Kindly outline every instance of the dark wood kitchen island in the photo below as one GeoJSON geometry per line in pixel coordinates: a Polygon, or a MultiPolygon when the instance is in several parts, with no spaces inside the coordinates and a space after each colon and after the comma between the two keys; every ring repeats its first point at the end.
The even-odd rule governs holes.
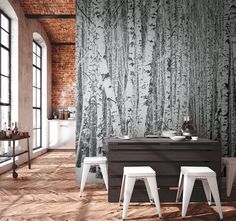
{"type": "MultiPolygon", "coordinates": [[[[181,166],[207,166],[214,170],[217,175],[219,191],[221,192],[220,168],[221,166],[221,146],[219,142],[206,139],[199,139],[196,141],[189,140],[179,141],[173,141],[169,138],[134,138],[128,139],[110,138],[108,141],[108,182],[109,186],[108,191],[108,202],[118,202],[119,198],[121,182],[122,182],[123,168],[125,166],[150,166],[157,172],[157,183],[159,190],[160,202],[174,202],[176,197],[179,175],[181,166]]],[[[148,199],[145,187],[142,181],[137,181],[135,185],[131,201],[140,202],[148,201],[148,199]]],[[[199,181],[196,181],[192,195],[191,201],[206,201],[202,185],[199,181]]]]}

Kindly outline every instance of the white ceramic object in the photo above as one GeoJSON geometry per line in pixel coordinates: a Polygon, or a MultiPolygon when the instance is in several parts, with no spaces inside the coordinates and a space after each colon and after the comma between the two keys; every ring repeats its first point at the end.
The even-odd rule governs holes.
{"type": "Polygon", "coordinates": [[[177,132],[175,131],[168,130],[170,131],[163,131],[162,133],[162,137],[170,137],[175,136],[177,132]]]}
{"type": "Polygon", "coordinates": [[[169,138],[175,141],[181,141],[185,139],[185,136],[172,136],[169,138]]]}
{"type": "Polygon", "coordinates": [[[124,137],[117,137],[120,139],[126,139],[127,140],[131,138],[127,135],[122,136],[124,137]]]}
{"type": "Polygon", "coordinates": [[[158,138],[160,136],[156,135],[147,135],[144,137],[149,138],[158,138]]]}
{"type": "Polygon", "coordinates": [[[183,132],[183,136],[190,136],[192,134],[189,132],[183,132]]]}
{"type": "Polygon", "coordinates": [[[196,136],[192,136],[192,140],[196,141],[197,139],[198,141],[198,137],[196,136]]]}

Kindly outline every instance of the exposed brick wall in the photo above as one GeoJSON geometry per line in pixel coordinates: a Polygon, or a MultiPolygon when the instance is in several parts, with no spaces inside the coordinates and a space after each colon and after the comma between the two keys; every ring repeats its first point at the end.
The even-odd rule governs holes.
{"type": "Polygon", "coordinates": [[[70,106],[75,106],[76,81],[75,72],[75,46],[70,46],[67,45],[63,46],[52,46],[52,108],[55,109],[62,108],[66,108],[70,106]]]}
{"type": "Polygon", "coordinates": [[[75,35],[76,20],[74,19],[40,19],[39,21],[43,26],[51,42],[75,42],[75,38],[76,34],[75,35]]]}
{"type": "Polygon", "coordinates": [[[75,5],[76,1],[74,0],[56,0],[58,1],[50,0],[36,0],[38,1],[32,0],[19,0],[21,6],[26,14],[33,14],[31,13],[40,14],[75,14],[75,5]]]}

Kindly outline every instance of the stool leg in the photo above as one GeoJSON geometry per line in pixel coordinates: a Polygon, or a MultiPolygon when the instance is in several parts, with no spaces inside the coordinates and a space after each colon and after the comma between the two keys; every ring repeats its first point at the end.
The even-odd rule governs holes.
{"type": "Polygon", "coordinates": [[[211,204],[211,191],[208,183],[206,179],[202,179],[201,181],[202,181],[203,186],[207,201],[210,206],[211,204]]]}
{"type": "Polygon", "coordinates": [[[152,196],[153,196],[156,208],[159,215],[159,218],[161,218],[162,214],[161,216],[160,203],[158,192],[157,187],[156,177],[147,177],[147,179],[151,192],[152,196]]]}
{"type": "Polygon", "coordinates": [[[229,197],[231,193],[232,188],[234,179],[236,172],[236,166],[232,165],[230,165],[230,164],[226,166],[226,181],[227,189],[226,187],[227,191],[227,197],[229,197]]]}
{"type": "Polygon", "coordinates": [[[84,188],[86,182],[90,167],[90,164],[88,164],[84,163],[83,166],[82,175],[80,189],[80,197],[82,197],[82,195],[84,188]]]}
{"type": "Polygon", "coordinates": [[[128,206],[130,201],[134,186],[136,178],[128,177],[126,176],[125,184],[124,195],[124,201],[123,206],[122,219],[124,220],[126,218],[127,214],[128,206]]]}
{"type": "Polygon", "coordinates": [[[184,175],[183,186],[183,193],[182,210],[182,217],[185,217],[189,203],[190,199],[194,184],[195,180],[195,178],[193,177],[191,177],[184,175]]]}
{"type": "Polygon", "coordinates": [[[216,177],[208,177],[207,180],[213,196],[216,206],[218,212],[221,220],[222,218],[223,220],[223,217],[221,207],[221,203],[219,195],[218,187],[216,179],[216,177]]]}
{"type": "Polygon", "coordinates": [[[225,167],[226,166],[224,161],[222,159],[221,164],[221,173],[222,173],[225,167]]]}
{"type": "Polygon", "coordinates": [[[101,164],[99,165],[101,169],[103,176],[103,177],[107,191],[108,189],[108,175],[107,168],[107,164],[103,163],[105,164],[101,164]]]}
{"type": "Polygon", "coordinates": [[[181,171],[180,174],[179,180],[177,193],[176,198],[176,202],[178,202],[182,193],[183,189],[183,175],[181,171]]]}
{"type": "Polygon", "coordinates": [[[121,202],[123,202],[124,192],[124,187],[125,179],[125,175],[123,175],[121,187],[119,200],[119,204],[121,207],[121,202]]]}
{"type": "Polygon", "coordinates": [[[145,179],[144,177],[144,181],[145,185],[148,195],[149,199],[152,204],[153,201],[153,196],[152,196],[149,184],[146,177],[145,179]]]}

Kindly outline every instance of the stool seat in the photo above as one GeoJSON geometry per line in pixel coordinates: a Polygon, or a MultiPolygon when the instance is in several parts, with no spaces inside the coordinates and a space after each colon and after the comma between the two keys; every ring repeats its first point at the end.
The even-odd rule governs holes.
{"type": "Polygon", "coordinates": [[[216,173],[208,167],[198,167],[190,166],[192,167],[188,166],[184,166],[180,168],[182,169],[181,170],[184,175],[199,177],[204,177],[208,176],[207,177],[211,176],[215,177],[216,175],[216,173]]]}
{"type": "Polygon", "coordinates": [[[123,201],[124,198],[122,217],[123,221],[126,218],[127,214],[128,207],[136,180],[139,179],[143,179],[146,187],[150,202],[155,202],[155,205],[160,218],[161,217],[160,204],[157,186],[156,179],[156,173],[151,167],[147,166],[138,166],[134,167],[124,167],[123,170],[123,175],[120,194],[119,202],[123,201]]]}
{"type": "Polygon", "coordinates": [[[211,204],[211,194],[212,194],[215,201],[217,211],[218,211],[221,220],[222,218],[223,220],[223,216],[221,208],[221,203],[219,195],[218,187],[216,177],[216,173],[208,167],[200,167],[186,166],[182,166],[181,169],[177,193],[176,200],[177,203],[183,191],[182,210],[182,217],[186,217],[187,208],[190,201],[190,199],[194,184],[196,179],[200,179],[202,182],[205,194],[209,205],[211,204]]]}
{"type": "Polygon", "coordinates": [[[82,174],[80,189],[80,195],[81,197],[85,186],[86,181],[89,171],[90,167],[92,166],[96,166],[98,165],[101,169],[101,170],[103,177],[106,188],[108,191],[108,180],[107,163],[107,159],[108,158],[100,156],[102,157],[86,157],[84,158],[82,174]]]}
{"type": "Polygon", "coordinates": [[[236,173],[236,157],[222,157],[222,170],[223,170],[225,166],[226,168],[226,187],[227,195],[229,198],[232,190],[232,188],[233,184],[236,173]]]}
{"type": "Polygon", "coordinates": [[[156,176],[156,173],[151,167],[147,166],[139,166],[135,167],[124,167],[124,175],[131,176],[129,177],[135,176],[133,177],[146,176],[144,177],[151,176],[156,176]]]}
{"type": "Polygon", "coordinates": [[[84,159],[84,163],[97,164],[102,163],[106,163],[107,162],[107,158],[105,157],[85,157],[84,159]]]}

